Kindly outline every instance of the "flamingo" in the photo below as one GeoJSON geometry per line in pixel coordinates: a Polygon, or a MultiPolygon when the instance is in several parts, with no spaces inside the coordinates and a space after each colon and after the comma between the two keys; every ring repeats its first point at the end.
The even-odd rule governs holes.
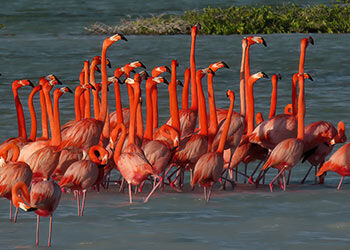
{"type": "Polygon", "coordinates": [[[339,183],[337,187],[337,190],[339,190],[342,184],[343,180],[345,176],[350,176],[350,143],[347,143],[338,149],[330,158],[330,159],[321,166],[317,174],[318,178],[319,177],[325,174],[326,172],[331,171],[336,172],[340,175],[342,176],[339,183]]]}
{"type": "Polygon", "coordinates": [[[122,34],[116,34],[104,40],[103,45],[101,59],[101,75],[102,79],[101,100],[101,108],[100,113],[98,119],[89,118],[81,120],[77,122],[72,126],[64,131],[62,135],[62,142],[59,148],[69,147],[74,146],[83,148],[87,151],[92,145],[96,145],[99,142],[107,112],[107,105],[108,107],[107,98],[107,89],[108,81],[106,65],[107,63],[106,54],[109,47],[117,41],[122,40],[128,41],[122,34]]]}
{"type": "Polygon", "coordinates": [[[24,182],[18,182],[13,186],[12,191],[13,202],[16,207],[19,207],[25,211],[34,211],[37,215],[36,238],[36,245],[39,246],[39,227],[40,217],[50,217],[48,243],[48,247],[51,247],[52,230],[53,214],[57,207],[59,203],[61,196],[61,190],[57,183],[53,181],[43,180],[32,184],[30,195],[27,186],[24,182]],[[25,204],[27,202],[29,206],[25,204]]]}
{"type": "Polygon", "coordinates": [[[190,72],[191,72],[189,68],[187,68],[185,69],[184,78],[184,83],[182,95],[182,108],[183,110],[187,110],[188,108],[188,100],[189,90],[190,72]]]}
{"type": "MultiPolygon", "coordinates": [[[[337,126],[337,130],[330,122],[323,121],[319,121],[309,124],[307,127],[306,125],[304,133],[305,135],[304,139],[305,143],[304,148],[304,153],[302,163],[306,160],[311,163],[311,166],[303,179],[301,183],[304,183],[313,166],[315,166],[315,178],[317,173],[317,167],[322,166],[325,161],[325,158],[331,153],[333,148],[335,144],[339,143],[343,143],[347,140],[345,133],[345,125],[343,121],[340,121],[337,126]]],[[[323,178],[321,177],[319,182],[323,183],[323,178]]]]}
{"type": "MultiPolygon", "coordinates": [[[[12,220],[12,197],[11,192],[12,188],[16,183],[20,181],[24,182],[28,185],[30,185],[32,178],[32,172],[27,164],[18,160],[19,150],[18,146],[14,143],[9,143],[0,149],[0,161],[4,161],[4,166],[0,166],[0,196],[7,198],[10,202],[10,212],[9,219],[12,220]],[[6,158],[8,158],[8,153],[10,149],[13,151],[11,161],[5,163],[6,158]]],[[[18,208],[16,211],[14,218],[14,223],[17,220],[18,208]]]]}
{"type": "Polygon", "coordinates": [[[304,124],[305,108],[304,85],[304,71],[305,53],[309,42],[314,41],[311,39],[303,38],[301,42],[301,50],[299,64],[299,93],[298,104],[297,123],[298,127],[297,132],[297,138],[290,138],[286,139],[281,142],[274,148],[269,157],[263,166],[261,171],[265,171],[271,167],[277,168],[279,172],[273,180],[269,184],[271,192],[273,192],[273,183],[279,176],[283,175],[283,180],[284,182],[283,189],[286,190],[285,171],[288,171],[292,168],[298,163],[302,156],[304,148],[304,124]]]}
{"type": "Polygon", "coordinates": [[[42,179],[47,180],[51,175],[55,169],[58,163],[60,152],[59,146],[61,142],[60,122],[59,109],[59,99],[63,94],[68,92],[72,92],[69,88],[65,87],[58,89],[54,90],[54,110],[52,110],[52,104],[51,99],[49,95],[50,88],[47,83],[43,86],[43,90],[45,95],[45,99],[48,109],[49,119],[52,136],[51,140],[47,142],[46,146],[32,153],[27,162],[31,169],[33,173],[33,180],[37,181],[42,179]]]}
{"type": "MultiPolygon", "coordinates": [[[[139,74],[135,74],[135,79],[127,78],[125,82],[130,85],[133,89],[134,95],[134,99],[132,103],[130,111],[131,117],[130,115],[129,137],[128,146],[124,150],[122,154],[120,154],[120,150],[114,155],[114,159],[119,171],[124,178],[127,182],[129,186],[129,202],[132,203],[132,194],[131,185],[138,185],[148,178],[148,176],[152,175],[156,178],[162,178],[155,174],[152,167],[145,157],[143,152],[135,143],[135,132],[136,112],[138,103],[140,100],[140,82],[141,80],[139,74]]],[[[155,190],[159,185],[161,181],[157,185],[156,184],[150,193],[146,198],[144,202],[147,202],[150,196],[155,190]]],[[[119,144],[118,147],[119,150],[119,144]]]]}
{"type": "Polygon", "coordinates": [[[83,216],[84,212],[85,203],[86,197],[86,191],[91,187],[97,183],[100,173],[99,174],[101,168],[102,172],[103,177],[103,167],[107,164],[108,156],[108,152],[102,147],[98,145],[90,147],[89,154],[89,159],[84,159],[77,161],[73,162],[68,168],[59,182],[59,186],[63,188],[69,188],[72,190],[77,191],[76,196],[78,207],[78,216],[83,216]],[[81,191],[83,192],[83,196],[82,205],[80,211],[79,197],[79,193],[81,191]],[[96,152],[99,155],[100,159],[96,156],[96,152]]]}
{"type": "Polygon", "coordinates": [[[230,100],[230,105],[229,109],[225,123],[224,128],[220,142],[216,152],[208,152],[200,157],[195,166],[194,171],[193,178],[191,182],[191,187],[198,183],[204,187],[204,197],[207,202],[209,201],[212,187],[218,180],[221,177],[224,163],[223,152],[226,140],[227,134],[229,129],[231,117],[233,112],[234,100],[234,93],[229,90],[226,93],[230,100]]]}
{"type": "MultiPolygon", "coordinates": [[[[0,145],[0,149],[10,143],[15,143],[20,149],[24,146],[27,141],[27,134],[25,125],[25,121],[23,109],[18,93],[18,91],[21,87],[25,86],[29,86],[34,87],[33,83],[29,80],[27,79],[23,79],[25,80],[15,80],[12,84],[12,90],[13,92],[16,109],[17,116],[18,132],[18,137],[12,138],[10,138],[5,141],[0,145]]],[[[8,156],[11,157],[11,155],[8,156]]]]}
{"type": "Polygon", "coordinates": [[[41,91],[42,87],[41,85],[37,85],[39,86],[35,86],[31,92],[28,99],[28,105],[30,113],[31,119],[31,133],[29,137],[29,141],[35,141],[37,136],[37,120],[34,106],[33,101],[34,96],[37,92],[41,91]]]}

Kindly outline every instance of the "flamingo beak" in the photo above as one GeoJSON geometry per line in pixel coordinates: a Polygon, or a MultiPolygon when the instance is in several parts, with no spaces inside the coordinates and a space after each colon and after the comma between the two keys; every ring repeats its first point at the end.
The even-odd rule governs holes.
{"type": "Polygon", "coordinates": [[[19,202],[19,208],[20,208],[25,211],[28,212],[34,211],[38,209],[37,208],[31,207],[25,204],[26,203],[19,202]]]}
{"type": "Polygon", "coordinates": [[[176,80],[176,84],[182,87],[183,87],[183,84],[180,80],[176,80]]]}
{"type": "Polygon", "coordinates": [[[277,76],[277,77],[280,81],[282,78],[280,73],[278,73],[277,76]]]}
{"type": "Polygon", "coordinates": [[[90,89],[96,90],[96,89],[93,85],[89,83],[89,86],[92,88],[90,89]]]}
{"type": "Polygon", "coordinates": [[[29,80],[28,79],[29,85],[30,86],[33,88],[34,88],[34,84],[29,80]]]}
{"type": "Polygon", "coordinates": [[[74,92],[68,87],[65,88],[67,88],[67,92],[72,93],[74,92]]]}
{"type": "Polygon", "coordinates": [[[95,70],[99,73],[101,73],[100,69],[96,66],[95,70]]]}
{"type": "Polygon", "coordinates": [[[261,37],[262,41],[262,43],[266,48],[267,46],[266,41],[262,38],[261,37]]]}

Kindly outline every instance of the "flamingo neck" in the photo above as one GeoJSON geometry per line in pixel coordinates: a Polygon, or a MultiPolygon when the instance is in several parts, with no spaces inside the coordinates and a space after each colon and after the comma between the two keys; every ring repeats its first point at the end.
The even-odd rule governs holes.
{"type": "Polygon", "coordinates": [[[45,97],[43,90],[41,90],[40,93],[40,99],[41,113],[42,131],[42,139],[48,140],[47,139],[49,138],[48,123],[47,111],[45,97]]]}
{"type": "Polygon", "coordinates": [[[82,117],[81,116],[80,102],[80,98],[82,94],[84,91],[84,89],[80,86],[82,85],[78,85],[75,90],[75,120],[77,121],[81,120],[82,117]]]}
{"type": "Polygon", "coordinates": [[[97,164],[97,165],[101,165],[102,164],[102,160],[101,160],[96,156],[95,152],[98,151],[102,159],[102,156],[106,153],[104,148],[102,146],[98,145],[93,145],[95,146],[91,146],[89,150],[89,156],[90,160],[97,164]]]}
{"type": "Polygon", "coordinates": [[[222,154],[224,149],[225,144],[228,132],[231,121],[231,119],[233,111],[234,103],[234,99],[231,100],[231,97],[230,100],[230,106],[226,117],[225,124],[222,134],[220,139],[219,144],[217,151],[217,153],[218,153],[222,154]]]}
{"type": "Polygon", "coordinates": [[[271,102],[270,106],[269,119],[275,116],[276,111],[277,97],[277,76],[275,73],[272,77],[272,87],[271,102]]]}
{"type": "Polygon", "coordinates": [[[11,148],[13,150],[13,154],[11,160],[12,162],[16,162],[18,159],[20,152],[20,151],[17,145],[13,143],[8,143],[10,144],[7,144],[3,147],[0,149],[0,154],[1,156],[5,156],[4,159],[7,159],[8,152],[11,148]]]}
{"type": "Polygon", "coordinates": [[[187,110],[188,108],[188,103],[189,87],[190,74],[190,70],[188,67],[186,70],[185,68],[184,83],[182,95],[182,110],[187,110]]]}
{"type": "Polygon", "coordinates": [[[120,130],[121,132],[121,134],[116,146],[114,154],[114,160],[117,165],[117,163],[119,159],[119,155],[120,156],[123,145],[126,138],[126,128],[124,124],[122,123],[118,123],[116,128],[113,130],[116,130],[117,131],[115,137],[116,139],[120,130]]]}
{"type": "Polygon", "coordinates": [[[299,91],[298,106],[298,110],[297,119],[298,123],[297,138],[303,140],[304,136],[304,125],[305,109],[305,105],[304,86],[304,78],[303,76],[299,76],[299,91]]]}
{"type": "Polygon", "coordinates": [[[218,124],[216,112],[216,108],[214,92],[213,81],[213,76],[215,76],[211,73],[209,73],[208,76],[207,80],[208,90],[209,113],[209,120],[208,137],[209,145],[211,149],[211,144],[218,130],[218,124]]]}
{"type": "Polygon", "coordinates": [[[93,60],[90,66],[90,81],[91,83],[96,89],[92,91],[93,96],[93,100],[94,114],[95,119],[97,119],[100,112],[99,101],[99,97],[98,92],[96,86],[95,73],[96,62],[97,61],[93,60]]]}
{"type": "Polygon", "coordinates": [[[249,134],[253,132],[254,128],[254,116],[255,112],[254,103],[253,84],[258,80],[251,77],[250,77],[247,83],[247,93],[246,91],[247,96],[246,101],[247,99],[247,105],[246,109],[247,115],[247,134],[249,134]]]}
{"type": "Polygon", "coordinates": [[[247,46],[245,41],[243,45],[242,43],[242,55],[240,73],[240,100],[241,114],[242,116],[246,116],[246,102],[245,89],[246,91],[245,84],[245,68],[246,54],[246,50],[247,46]]]}
{"type": "Polygon", "coordinates": [[[171,70],[171,81],[169,85],[168,86],[169,97],[170,111],[170,115],[172,119],[172,127],[176,129],[178,131],[180,131],[180,125],[179,112],[177,95],[177,91],[176,74],[177,73],[176,68],[176,61],[172,61],[171,70]]]}
{"type": "Polygon", "coordinates": [[[105,122],[107,112],[108,104],[108,96],[107,90],[108,84],[107,79],[108,81],[107,70],[107,60],[106,55],[108,46],[104,45],[103,44],[101,59],[101,103],[100,114],[98,120],[105,122]]]}
{"type": "Polygon", "coordinates": [[[25,138],[25,139],[27,138],[27,134],[25,125],[25,121],[23,108],[18,94],[18,88],[15,86],[16,82],[16,80],[12,86],[12,87],[14,98],[16,109],[17,114],[18,132],[19,133],[18,137],[25,138]]]}
{"type": "MultiPolygon", "coordinates": [[[[56,146],[60,145],[61,141],[61,131],[60,123],[59,104],[59,99],[61,94],[62,96],[62,93],[59,94],[59,90],[55,90],[54,95],[54,116],[53,114],[54,120],[54,126],[52,129],[51,127],[52,135],[51,145],[56,146]]],[[[51,100],[50,101],[51,103],[51,100]]]]}
{"type": "Polygon", "coordinates": [[[298,101],[297,92],[297,84],[299,75],[300,74],[297,73],[293,74],[292,81],[292,113],[295,117],[297,114],[297,105],[298,101]]]}
{"type": "Polygon", "coordinates": [[[151,83],[152,79],[153,78],[149,78],[146,83],[146,109],[147,113],[146,118],[146,126],[145,131],[144,138],[148,140],[153,140],[153,114],[152,95],[152,91],[153,87],[151,83]]]}
{"type": "Polygon", "coordinates": [[[159,125],[158,122],[158,92],[156,84],[152,89],[152,101],[153,117],[153,129],[157,129],[159,125]]]}
{"type": "Polygon", "coordinates": [[[204,91],[203,93],[202,85],[201,81],[203,76],[202,77],[200,73],[200,69],[197,73],[196,77],[198,96],[198,106],[199,124],[200,130],[199,134],[207,136],[208,134],[208,130],[207,117],[205,100],[204,91]]]}
{"type": "Polygon", "coordinates": [[[143,137],[144,130],[143,123],[142,109],[142,105],[140,101],[137,104],[137,115],[136,119],[137,125],[136,130],[136,134],[138,137],[138,138],[142,139],[143,137]]]}
{"type": "Polygon", "coordinates": [[[115,97],[116,113],[117,117],[117,121],[118,123],[122,123],[124,122],[123,119],[122,107],[121,98],[120,88],[118,80],[117,79],[114,83],[115,97]]]}
{"type": "MultiPolygon", "coordinates": [[[[91,118],[91,108],[90,93],[90,89],[86,89],[88,90],[84,91],[85,107],[84,118],[91,118]]],[[[84,64],[84,84],[87,85],[89,84],[89,61],[85,61],[84,64]]]]}
{"type": "Polygon", "coordinates": [[[18,182],[12,187],[11,194],[12,201],[14,205],[14,206],[18,208],[20,205],[20,203],[25,204],[25,203],[30,204],[30,195],[27,187],[25,183],[23,182],[18,182]],[[20,190],[21,195],[17,194],[19,193],[20,190]]]}
{"type": "Polygon", "coordinates": [[[196,36],[196,32],[192,32],[191,52],[190,53],[190,64],[191,82],[191,109],[195,111],[199,110],[198,109],[198,98],[197,93],[196,74],[195,53],[195,46],[196,36]]]}
{"type": "Polygon", "coordinates": [[[36,140],[37,132],[37,119],[35,110],[33,102],[34,95],[39,91],[37,89],[33,89],[33,90],[30,94],[28,99],[28,103],[31,119],[31,133],[29,139],[29,140],[34,141],[36,140]]]}
{"type": "Polygon", "coordinates": [[[135,132],[136,118],[137,106],[139,101],[140,93],[140,88],[141,87],[138,86],[134,87],[134,99],[130,106],[130,115],[129,134],[129,145],[134,144],[135,142],[135,132]]]}

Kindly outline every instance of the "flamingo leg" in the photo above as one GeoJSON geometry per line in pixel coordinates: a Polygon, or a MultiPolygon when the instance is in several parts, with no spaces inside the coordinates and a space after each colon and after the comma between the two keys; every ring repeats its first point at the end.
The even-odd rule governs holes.
{"type": "Polygon", "coordinates": [[[75,189],[74,194],[76,197],[77,204],[78,216],[80,216],[80,205],[79,192],[80,191],[76,190],[75,189]]]}
{"type": "Polygon", "coordinates": [[[82,203],[81,211],[80,215],[83,216],[84,212],[85,205],[86,195],[86,190],[83,190],[83,194],[82,203]]]}
{"type": "Polygon", "coordinates": [[[18,212],[19,208],[17,206],[16,209],[14,218],[14,222],[15,224],[17,220],[18,212]]]}
{"type": "Polygon", "coordinates": [[[270,183],[269,185],[271,193],[272,191],[273,193],[273,184],[280,176],[285,170],[286,169],[283,169],[280,171],[279,172],[275,177],[270,183]]]}
{"type": "Polygon", "coordinates": [[[211,185],[209,189],[208,187],[207,200],[207,202],[209,202],[211,195],[212,190],[212,186],[211,185]]]}
{"type": "Polygon", "coordinates": [[[51,243],[52,231],[52,213],[50,216],[49,232],[49,236],[48,243],[47,242],[48,247],[51,247],[51,243]]]}
{"type": "Polygon", "coordinates": [[[163,178],[159,176],[159,181],[158,182],[153,188],[147,197],[145,198],[144,203],[148,202],[149,199],[153,193],[161,183],[163,178]]]}
{"type": "Polygon", "coordinates": [[[291,173],[291,170],[289,170],[287,181],[287,185],[289,185],[291,173]]]}
{"type": "Polygon", "coordinates": [[[9,220],[12,221],[12,200],[10,200],[10,206],[9,211],[10,209],[9,214],[9,220]]]}
{"type": "Polygon", "coordinates": [[[301,184],[304,184],[305,181],[311,171],[313,166],[310,166],[310,167],[303,179],[302,178],[301,184]]]}
{"type": "Polygon", "coordinates": [[[204,198],[206,202],[207,200],[207,189],[204,185],[204,190],[203,188],[204,192],[204,198]]]}
{"type": "Polygon", "coordinates": [[[132,190],[131,183],[128,184],[129,188],[129,203],[132,204],[132,190]]]}
{"type": "Polygon", "coordinates": [[[122,179],[120,187],[119,192],[123,192],[124,190],[124,186],[125,180],[122,176],[122,179]]]}
{"type": "Polygon", "coordinates": [[[314,183],[315,184],[317,184],[317,164],[315,167],[314,183]]]}
{"type": "Polygon", "coordinates": [[[36,244],[38,247],[39,243],[39,229],[40,217],[41,216],[37,215],[37,219],[36,234],[36,244]]]}
{"type": "Polygon", "coordinates": [[[258,165],[257,165],[255,169],[252,173],[248,179],[248,180],[250,183],[254,183],[254,181],[253,176],[254,176],[256,172],[259,168],[261,166],[262,162],[263,162],[265,161],[261,160],[258,165]]]}
{"type": "MultiPolygon", "coordinates": [[[[283,191],[286,191],[286,178],[285,171],[283,171],[283,191]]],[[[290,176],[290,172],[289,171],[288,178],[290,176]]]]}
{"type": "MultiPolygon", "coordinates": [[[[247,176],[247,165],[249,164],[245,163],[244,170],[244,175],[247,176]]],[[[244,184],[247,183],[246,177],[244,180],[244,184]]],[[[248,176],[248,178],[249,178],[249,177],[248,176]]]]}
{"type": "Polygon", "coordinates": [[[337,190],[339,190],[341,186],[342,182],[344,178],[344,177],[343,175],[338,185],[337,190]]]}

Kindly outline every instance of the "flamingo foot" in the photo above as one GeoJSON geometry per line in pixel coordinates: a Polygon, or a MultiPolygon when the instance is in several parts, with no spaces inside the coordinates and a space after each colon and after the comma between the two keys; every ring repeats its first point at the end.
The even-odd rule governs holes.
{"type": "Polygon", "coordinates": [[[273,183],[271,183],[269,184],[270,190],[272,193],[273,191],[273,183]]]}
{"type": "Polygon", "coordinates": [[[248,178],[248,182],[252,184],[256,184],[253,178],[251,176],[248,178]]]}

